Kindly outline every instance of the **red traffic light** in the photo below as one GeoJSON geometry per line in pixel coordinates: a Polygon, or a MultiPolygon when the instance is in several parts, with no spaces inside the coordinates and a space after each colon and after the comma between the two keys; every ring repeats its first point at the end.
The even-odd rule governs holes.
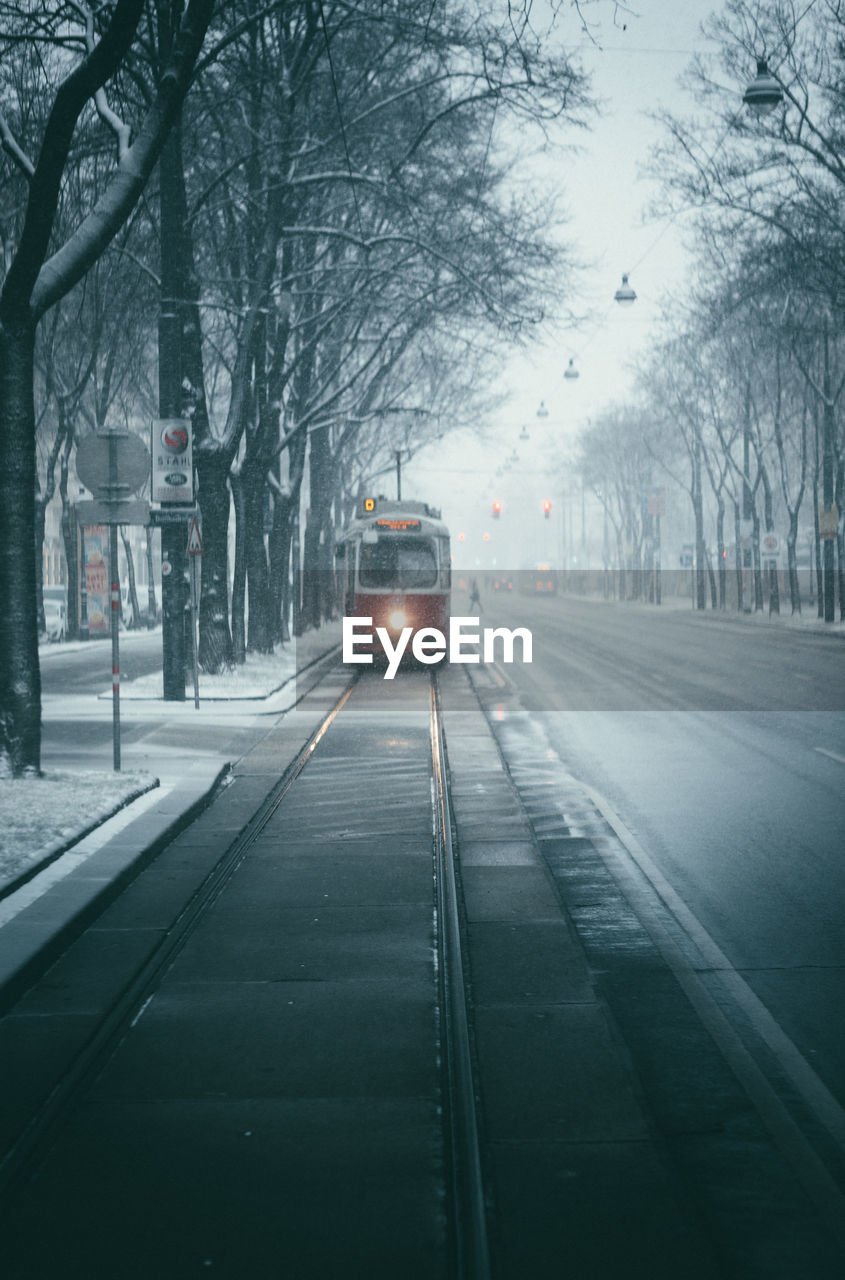
{"type": "Polygon", "coordinates": [[[494,518],[499,518],[501,513],[502,507],[502,501],[497,500],[492,503],[492,513],[494,518]]]}
{"type": "Polygon", "coordinates": [[[550,513],[552,505],[551,500],[544,500],[543,504],[543,508],[544,516],[547,520],[550,516],[550,513]]]}

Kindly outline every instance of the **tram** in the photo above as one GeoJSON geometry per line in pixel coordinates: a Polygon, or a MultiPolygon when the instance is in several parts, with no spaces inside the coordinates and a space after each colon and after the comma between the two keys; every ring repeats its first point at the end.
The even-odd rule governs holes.
{"type": "Polygon", "coordinates": [[[383,497],[367,497],[360,502],[354,517],[335,547],[335,562],[339,588],[338,595],[345,616],[372,617],[372,629],[384,626],[393,636],[409,625],[414,632],[424,627],[434,627],[446,634],[449,626],[451,579],[451,559],[449,531],[437,510],[422,502],[387,499],[383,497]]]}

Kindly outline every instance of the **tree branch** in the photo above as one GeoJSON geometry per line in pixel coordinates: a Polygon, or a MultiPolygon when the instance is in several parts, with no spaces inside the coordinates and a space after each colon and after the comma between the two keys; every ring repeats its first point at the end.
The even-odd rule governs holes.
{"type": "MultiPolygon", "coordinates": [[[[190,0],[163,72],[156,97],[146,116],[136,139],[120,164],[103,197],[70,238],[41,268],[32,292],[31,309],[35,320],[70,290],[103,252],[122,226],[144,187],[186,93],[214,6],[214,0],[190,0]]],[[[136,5],[139,0],[125,0],[136,5]]]]}

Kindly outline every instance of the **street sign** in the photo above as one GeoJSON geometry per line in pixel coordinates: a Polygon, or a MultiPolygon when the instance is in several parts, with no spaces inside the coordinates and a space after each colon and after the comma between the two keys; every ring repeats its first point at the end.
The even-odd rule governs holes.
{"type": "Polygon", "coordinates": [[[186,551],[189,556],[202,556],[202,544],[197,519],[195,515],[191,520],[186,551]]]}
{"type": "Polygon", "coordinates": [[[680,562],[681,567],[686,568],[692,568],[694,561],[694,547],[690,544],[683,544],[681,549],[680,562]]]}
{"type": "Polygon", "coordinates": [[[197,509],[194,505],[184,506],[173,505],[163,506],[150,504],[149,523],[155,527],[166,525],[184,523],[197,515],[197,509]]]}
{"type": "Polygon", "coordinates": [[[775,557],[779,554],[780,546],[779,538],[775,533],[767,532],[761,536],[761,551],[766,556],[775,557]]]}
{"type": "Polygon", "coordinates": [[[114,449],[119,489],[122,496],[137,492],[146,482],[149,476],[150,456],[144,441],[134,434],[112,432],[91,434],[82,439],[77,446],[76,457],[76,469],[81,483],[98,497],[107,497],[110,483],[110,450],[114,449]]]}
{"type": "Polygon", "coordinates": [[[146,526],[149,522],[149,504],[143,499],[127,499],[112,501],[101,499],[79,501],[76,505],[77,518],[80,524],[87,525],[123,524],[146,526]]]}
{"type": "Polygon", "coordinates": [[[837,535],[838,523],[838,508],[834,505],[827,510],[820,502],[818,511],[819,525],[819,536],[822,540],[835,539],[837,535]]]}
{"type": "Polygon", "coordinates": [[[158,503],[174,503],[191,504],[193,500],[192,427],[189,419],[176,418],[153,421],[151,429],[152,476],[152,501],[158,503]]]}

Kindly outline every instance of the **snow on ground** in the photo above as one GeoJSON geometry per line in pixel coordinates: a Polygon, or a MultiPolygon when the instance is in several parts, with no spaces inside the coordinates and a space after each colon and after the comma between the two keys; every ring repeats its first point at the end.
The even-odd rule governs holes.
{"type": "MultiPolygon", "coordinates": [[[[264,699],[295,675],[297,670],[297,648],[295,643],[269,655],[249,654],[244,664],[214,676],[199,672],[199,694],[201,700],[264,699]]],[[[162,699],[162,677],[160,672],[156,672],[121,684],[121,697],[129,700],[142,699],[162,699]]],[[[190,679],[186,686],[186,697],[193,698],[193,683],[190,679]]],[[[111,697],[111,691],[100,696],[111,697]]]]}
{"type": "Polygon", "coordinates": [[[156,785],[158,780],[146,773],[51,772],[37,778],[0,780],[0,888],[59,851],[113,814],[125,804],[156,785]]]}
{"type": "MultiPolygon", "coordinates": [[[[158,785],[159,778],[147,773],[121,773],[85,770],[85,756],[80,752],[80,770],[47,771],[41,778],[14,780],[0,778],[0,889],[65,849],[141,794],[158,785]]],[[[201,713],[194,711],[192,684],[187,685],[185,704],[163,702],[161,672],[121,685],[121,701],[133,702],[132,715],[144,719],[188,720],[199,714],[203,721],[221,715],[250,722],[259,708],[270,713],[283,713],[296,701],[295,675],[340,642],[340,624],[331,623],[279,648],[274,655],[248,655],[245,665],[218,676],[200,675],[201,713]]],[[[111,717],[111,690],[99,694],[44,698],[43,719],[107,719],[111,717]]],[[[82,642],[45,646],[40,657],[89,647],[82,642]]],[[[180,771],[184,773],[184,751],[179,751],[180,771]]],[[[121,644],[133,637],[121,635],[121,644]]]]}

